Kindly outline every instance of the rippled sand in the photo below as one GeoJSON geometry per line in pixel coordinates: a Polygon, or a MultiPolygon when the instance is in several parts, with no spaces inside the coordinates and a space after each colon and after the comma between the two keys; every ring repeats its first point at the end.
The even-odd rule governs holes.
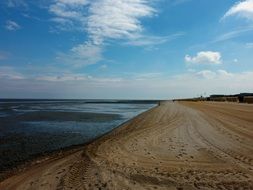
{"type": "Polygon", "coordinates": [[[188,102],[177,103],[169,102],[164,102],[160,105],[142,114],[108,134],[79,150],[52,157],[33,165],[0,183],[0,189],[79,189],[177,189],[253,189],[253,105],[230,103],[188,102]]]}

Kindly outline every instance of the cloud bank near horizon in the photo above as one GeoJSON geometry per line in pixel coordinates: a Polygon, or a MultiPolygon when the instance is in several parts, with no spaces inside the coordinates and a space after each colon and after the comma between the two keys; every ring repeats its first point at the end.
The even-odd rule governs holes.
{"type": "Polygon", "coordinates": [[[209,95],[214,93],[227,94],[233,94],[243,92],[248,92],[253,91],[253,71],[232,73],[225,70],[218,69],[214,71],[210,70],[192,71],[174,75],[168,76],[162,73],[138,73],[120,77],[97,77],[86,74],[67,73],[59,75],[46,75],[36,77],[32,76],[28,77],[21,73],[10,67],[0,67],[0,84],[2,87],[0,90],[1,98],[15,98],[15,94],[19,92],[20,98],[30,97],[37,98],[99,98],[121,98],[125,99],[129,98],[138,99],[164,99],[181,98],[196,97],[202,95],[209,95]],[[23,85],[22,89],[18,88],[23,85]]]}

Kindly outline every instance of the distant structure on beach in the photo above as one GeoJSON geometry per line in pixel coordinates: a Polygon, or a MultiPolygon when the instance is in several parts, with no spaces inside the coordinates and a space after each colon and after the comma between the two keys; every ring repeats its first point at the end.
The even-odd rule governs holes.
{"type": "Polygon", "coordinates": [[[222,95],[220,94],[210,95],[210,97],[202,97],[202,96],[197,98],[181,99],[176,99],[172,101],[209,101],[226,102],[231,102],[248,103],[253,104],[253,93],[239,93],[241,94],[229,95],[222,95]]]}

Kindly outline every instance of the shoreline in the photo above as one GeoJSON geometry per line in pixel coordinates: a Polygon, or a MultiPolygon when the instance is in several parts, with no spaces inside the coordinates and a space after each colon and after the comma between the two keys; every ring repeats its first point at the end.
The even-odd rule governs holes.
{"type": "Polygon", "coordinates": [[[80,151],[84,151],[85,147],[101,138],[102,138],[107,135],[108,135],[116,129],[121,127],[140,115],[153,109],[159,106],[159,102],[158,104],[151,108],[137,115],[130,119],[125,121],[111,130],[87,142],[79,144],[69,146],[54,150],[50,151],[47,151],[43,153],[32,155],[29,159],[21,161],[18,165],[12,167],[5,171],[1,171],[0,174],[0,183],[6,179],[18,174],[21,172],[23,172],[33,166],[35,166],[51,160],[59,159],[61,158],[77,152],[80,151]]]}
{"type": "Polygon", "coordinates": [[[252,116],[253,106],[247,106],[239,104],[226,104],[202,102],[162,102],[160,106],[156,106],[127,121],[116,128],[74,152],[63,156],[58,159],[51,158],[51,160],[28,168],[24,171],[10,177],[0,183],[0,187],[7,190],[18,189],[96,189],[168,189],[174,190],[179,189],[234,189],[239,188],[250,189],[253,185],[253,133],[252,128],[253,120],[252,116]]]}
{"type": "Polygon", "coordinates": [[[90,143],[85,143],[83,144],[73,145],[59,149],[39,154],[33,155],[28,159],[23,161],[19,164],[17,166],[13,166],[13,167],[5,171],[2,171],[0,174],[0,183],[6,179],[10,177],[18,174],[22,172],[23,172],[31,167],[38,165],[51,160],[58,159],[81,150],[90,143]]]}

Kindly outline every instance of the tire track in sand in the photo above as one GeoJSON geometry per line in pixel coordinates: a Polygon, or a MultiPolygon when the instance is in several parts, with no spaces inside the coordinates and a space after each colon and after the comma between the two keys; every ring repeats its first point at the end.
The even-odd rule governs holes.
{"type": "MultiPolygon", "coordinates": [[[[94,142],[85,147],[82,156],[76,157],[69,161],[71,166],[62,177],[58,185],[58,189],[172,189],[176,190],[189,189],[253,189],[252,157],[253,149],[253,135],[251,132],[253,125],[252,114],[253,116],[253,106],[247,105],[214,103],[190,102],[175,103],[171,102],[163,102],[162,104],[142,114],[94,142]],[[242,117],[239,113],[245,113],[242,117]]],[[[46,169],[51,168],[60,161],[57,161],[43,167],[46,169]]],[[[0,185],[6,189],[13,189],[4,181],[0,185]]],[[[23,178],[18,183],[25,183],[27,179],[23,178]]],[[[34,180],[36,180],[36,176],[30,176],[34,180]]],[[[16,184],[15,177],[13,183],[16,184]]],[[[36,189],[44,189],[39,187],[36,189]]]]}

